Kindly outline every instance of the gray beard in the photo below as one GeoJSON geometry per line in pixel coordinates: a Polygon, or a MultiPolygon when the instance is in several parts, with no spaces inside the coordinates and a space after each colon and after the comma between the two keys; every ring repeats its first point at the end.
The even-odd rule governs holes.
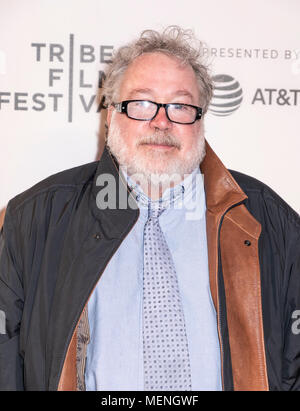
{"type": "Polygon", "coordinates": [[[201,163],[205,156],[205,141],[203,133],[201,133],[195,143],[195,147],[189,151],[184,160],[180,159],[169,159],[165,153],[159,152],[154,153],[150,150],[140,155],[138,146],[141,144],[153,143],[171,145],[175,146],[175,149],[180,149],[180,144],[172,135],[162,132],[156,132],[151,135],[143,137],[139,140],[135,153],[129,153],[126,143],[126,136],[122,136],[120,129],[112,117],[112,119],[107,138],[107,146],[109,150],[117,160],[120,166],[133,180],[138,181],[141,185],[145,184],[169,186],[179,183],[186,176],[192,173],[201,163]]]}

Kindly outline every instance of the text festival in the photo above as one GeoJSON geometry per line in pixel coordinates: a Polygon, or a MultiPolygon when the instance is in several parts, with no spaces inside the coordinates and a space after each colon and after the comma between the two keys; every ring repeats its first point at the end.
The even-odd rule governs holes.
{"type": "Polygon", "coordinates": [[[61,44],[51,43],[31,43],[31,47],[33,51],[34,60],[37,64],[41,64],[48,63],[52,64],[52,67],[48,67],[45,79],[49,93],[37,92],[32,93],[28,92],[10,92],[0,90],[0,110],[9,105],[12,105],[15,111],[24,111],[33,110],[37,112],[47,110],[56,112],[63,108],[67,108],[69,121],[72,121],[72,114],[74,102],[74,89],[78,87],[83,91],[78,96],[80,104],[85,112],[90,112],[93,106],[96,106],[96,112],[98,112],[103,108],[101,100],[98,97],[98,91],[102,86],[105,75],[103,70],[93,71],[88,81],[85,69],[89,63],[94,63],[93,69],[96,63],[106,64],[110,61],[112,54],[113,46],[107,45],[102,45],[98,47],[99,54],[96,62],[96,47],[89,45],[79,45],[79,48],[75,50],[74,43],[74,35],[70,35],[69,46],[67,51],[65,46],[61,44]],[[79,63],[81,66],[77,75],[74,71],[76,63],[74,60],[75,51],[79,52],[79,63]],[[84,92],[89,90],[89,94],[84,92]]]}

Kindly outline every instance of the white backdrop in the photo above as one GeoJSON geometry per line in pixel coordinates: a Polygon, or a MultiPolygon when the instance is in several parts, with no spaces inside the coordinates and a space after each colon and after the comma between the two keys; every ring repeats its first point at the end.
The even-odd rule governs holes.
{"type": "Polygon", "coordinates": [[[238,108],[226,117],[209,112],[206,117],[206,137],[227,167],[249,174],[267,183],[295,209],[300,212],[300,158],[299,119],[300,97],[300,0],[226,0],[179,0],[122,0],[106,1],[100,0],[0,0],[0,148],[1,152],[0,171],[0,209],[4,207],[10,198],[51,174],[75,166],[96,160],[98,151],[99,115],[97,98],[99,79],[113,48],[133,38],[143,30],[149,28],[159,29],[171,24],[193,29],[199,38],[210,47],[209,58],[214,76],[225,75],[224,79],[234,78],[229,84],[236,84],[237,99],[213,98],[216,104],[228,104],[238,108]],[[234,105],[242,97],[241,103],[234,105]]]}

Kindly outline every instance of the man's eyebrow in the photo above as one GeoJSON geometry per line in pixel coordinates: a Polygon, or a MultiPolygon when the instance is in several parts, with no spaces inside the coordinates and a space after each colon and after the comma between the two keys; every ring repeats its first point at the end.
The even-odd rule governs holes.
{"type": "Polygon", "coordinates": [[[151,94],[152,90],[148,88],[139,88],[131,90],[128,96],[130,98],[134,97],[135,96],[137,95],[135,94],[151,94]]]}
{"type": "Polygon", "coordinates": [[[193,95],[187,90],[183,89],[180,89],[173,93],[174,96],[186,96],[190,98],[191,99],[193,99],[193,95]]]}

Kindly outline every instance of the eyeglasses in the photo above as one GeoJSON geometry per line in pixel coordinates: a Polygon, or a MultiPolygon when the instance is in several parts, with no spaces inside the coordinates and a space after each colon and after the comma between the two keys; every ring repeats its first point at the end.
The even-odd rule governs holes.
{"type": "Polygon", "coordinates": [[[154,119],[158,113],[160,107],[165,107],[166,115],[169,121],[180,124],[192,124],[196,121],[200,119],[202,115],[202,108],[193,105],[178,103],[171,103],[165,104],[157,103],[152,101],[144,100],[128,100],[118,103],[112,103],[116,110],[121,113],[125,113],[128,117],[135,120],[146,121],[150,121],[154,119]]]}

